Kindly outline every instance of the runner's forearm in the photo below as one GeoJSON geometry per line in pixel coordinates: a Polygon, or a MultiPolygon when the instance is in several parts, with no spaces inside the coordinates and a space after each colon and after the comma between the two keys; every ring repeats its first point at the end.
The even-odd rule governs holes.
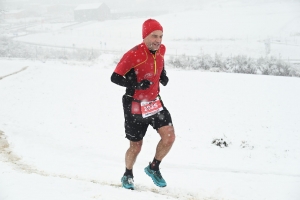
{"type": "Polygon", "coordinates": [[[111,81],[116,84],[121,86],[129,88],[132,87],[132,84],[126,80],[126,78],[114,72],[113,73],[111,77],[111,81]]]}

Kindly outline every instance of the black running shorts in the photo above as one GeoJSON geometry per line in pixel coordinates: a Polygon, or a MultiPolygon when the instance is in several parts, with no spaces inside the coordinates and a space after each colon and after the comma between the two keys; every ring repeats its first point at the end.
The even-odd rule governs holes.
{"type": "Polygon", "coordinates": [[[147,118],[143,118],[141,114],[132,114],[131,111],[131,106],[133,99],[133,98],[126,95],[124,95],[122,99],[123,103],[124,114],[125,122],[124,124],[125,128],[126,138],[130,140],[131,141],[138,141],[142,140],[146,133],[148,126],[150,125],[155,129],[157,130],[163,126],[172,125],[172,121],[171,116],[169,112],[164,106],[162,101],[163,110],[156,114],[148,117],[147,118]]]}

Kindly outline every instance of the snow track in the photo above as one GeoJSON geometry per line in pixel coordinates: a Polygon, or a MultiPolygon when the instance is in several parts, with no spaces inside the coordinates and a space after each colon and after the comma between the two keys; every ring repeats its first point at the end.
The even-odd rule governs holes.
{"type": "MultiPolygon", "coordinates": [[[[0,161],[7,163],[13,166],[13,169],[23,173],[32,174],[36,174],[44,177],[48,177],[66,179],[87,182],[104,186],[107,186],[115,188],[124,190],[119,182],[108,182],[101,180],[94,180],[78,176],[72,176],[63,174],[49,173],[45,171],[38,169],[23,162],[21,158],[12,151],[5,135],[3,131],[0,130],[0,161]]],[[[165,196],[166,199],[178,199],[195,200],[199,199],[196,194],[186,193],[184,196],[182,192],[174,192],[174,190],[163,188],[157,188],[156,186],[150,187],[141,184],[137,184],[134,191],[128,190],[130,192],[150,192],[154,194],[154,195],[165,196]]],[[[214,200],[214,198],[204,198],[206,199],[201,198],[201,200],[214,200]]]]}
{"type": "Polygon", "coordinates": [[[29,67],[27,66],[25,67],[24,67],[21,69],[12,73],[2,76],[0,76],[0,80],[1,80],[7,77],[18,73],[27,69],[29,67]]]}

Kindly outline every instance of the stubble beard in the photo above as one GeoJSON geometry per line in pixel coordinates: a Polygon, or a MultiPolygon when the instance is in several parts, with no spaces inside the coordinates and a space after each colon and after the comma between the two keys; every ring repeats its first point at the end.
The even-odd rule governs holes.
{"type": "Polygon", "coordinates": [[[160,43],[156,45],[152,43],[150,43],[150,46],[149,44],[148,49],[154,51],[158,50],[161,44],[160,43]]]}

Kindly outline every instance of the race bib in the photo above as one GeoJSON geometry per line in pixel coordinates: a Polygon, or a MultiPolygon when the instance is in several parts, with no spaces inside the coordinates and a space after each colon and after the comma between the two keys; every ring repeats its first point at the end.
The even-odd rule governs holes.
{"type": "Polygon", "coordinates": [[[163,110],[163,108],[161,102],[159,98],[156,98],[155,100],[147,102],[141,102],[141,110],[143,118],[145,118],[153,115],[157,113],[162,110],[163,110]]]}

